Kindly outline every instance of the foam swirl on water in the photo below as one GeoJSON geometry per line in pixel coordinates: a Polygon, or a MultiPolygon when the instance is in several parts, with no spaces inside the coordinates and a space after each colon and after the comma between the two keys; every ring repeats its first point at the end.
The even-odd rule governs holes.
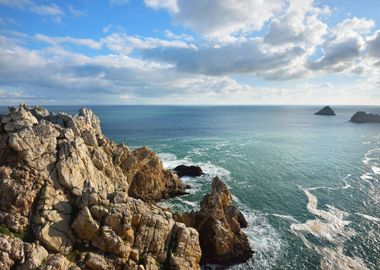
{"type": "Polygon", "coordinates": [[[311,249],[321,256],[320,265],[321,269],[367,269],[367,268],[363,261],[359,258],[346,256],[343,252],[344,242],[356,234],[353,229],[347,227],[350,223],[350,221],[346,220],[349,214],[342,210],[337,209],[332,206],[326,205],[328,210],[317,209],[318,203],[317,197],[310,193],[309,189],[303,189],[304,192],[308,199],[307,207],[308,211],[316,217],[315,219],[306,221],[305,223],[293,223],[291,226],[291,231],[301,239],[307,248],[311,249]],[[309,234],[315,237],[329,242],[330,247],[321,246],[312,242],[308,238],[309,234]]]}

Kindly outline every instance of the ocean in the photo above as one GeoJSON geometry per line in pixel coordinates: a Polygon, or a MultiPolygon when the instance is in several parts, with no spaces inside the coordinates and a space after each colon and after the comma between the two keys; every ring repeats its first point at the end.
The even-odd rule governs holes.
{"type": "MultiPolygon", "coordinates": [[[[245,231],[255,252],[253,258],[247,263],[231,267],[233,269],[380,269],[380,124],[355,124],[348,121],[357,110],[380,113],[380,107],[352,106],[333,106],[337,116],[331,117],[313,115],[322,107],[316,106],[88,106],[99,116],[104,133],[115,142],[124,142],[131,148],[147,145],[158,153],[168,169],[180,164],[193,164],[201,166],[206,174],[198,178],[183,178],[191,187],[190,194],[163,202],[179,212],[197,209],[201,198],[209,191],[212,178],[217,175],[228,184],[237,204],[249,222],[249,226],[245,231]]],[[[81,106],[46,106],[50,111],[76,113],[81,106]]]]}

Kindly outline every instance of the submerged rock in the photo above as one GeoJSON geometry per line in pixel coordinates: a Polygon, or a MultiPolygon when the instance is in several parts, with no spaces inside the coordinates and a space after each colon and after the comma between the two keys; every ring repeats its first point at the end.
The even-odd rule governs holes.
{"type": "Polygon", "coordinates": [[[323,108],[322,109],[315,113],[315,115],[333,116],[335,116],[336,115],[334,111],[328,106],[327,106],[323,108]]]}
{"type": "Polygon", "coordinates": [[[201,176],[203,173],[201,167],[197,166],[192,166],[194,165],[189,166],[185,165],[180,165],[176,167],[172,170],[179,176],[177,177],[189,176],[194,177],[201,176]]]}
{"type": "Polygon", "coordinates": [[[106,138],[101,131],[99,119],[88,109],[82,109],[78,115],[54,114],[40,107],[11,107],[8,114],[0,117],[0,268],[5,270],[14,269],[159,269],[200,269],[201,257],[203,262],[213,261],[227,264],[243,261],[251,254],[246,237],[240,228],[247,225],[242,215],[232,204],[232,197],[222,181],[214,180],[212,192],[202,200],[200,213],[188,217],[191,223],[184,219],[185,225],[168,210],[155,205],[156,201],[185,193],[186,186],[172,171],[164,169],[161,161],[154,152],[144,147],[132,151],[123,144],[117,145],[106,138]],[[203,226],[194,226],[203,219],[203,226]]]}
{"type": "Polygon", "coordinates": [[[224,182],[215,176],[212,185],[211,193],[205,195],[200,204],[201,208],[200,211],[187,213],[179,213],[175,214],[175,220],[182,222],[188,226],[196,228],[199,234],[200,243],[202,251],[202,255],[201,262],[205,264],[208,263],[213,264],[228,265],[232,263],[241,263],[246,261],[253,256],[253,252],[248,241],[247,237],[241,229],[247,227],[247,222],[242,214],[233,204],[232,196],[224,182]]]}
{"type": "Polygon", "coordinates": [[[368,114],[362,111],[358,111],[360,112],[357,112],[352,116],[350,121],[356,123],[380,123],[380,115],[376,114],[371,114],[373,113],[368,114]]]}

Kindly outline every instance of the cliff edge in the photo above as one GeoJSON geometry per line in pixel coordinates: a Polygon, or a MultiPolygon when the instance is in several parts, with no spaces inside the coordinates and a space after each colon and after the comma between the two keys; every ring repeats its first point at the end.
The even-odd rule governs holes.
{"type": "MultiPolygon", "coordinates": [[[[202,251],[204,228],[198,233],[196,223],[188,224],[175,216],[187,214],[173,214],[171,210],[157,206],[154,202],[171,197],[186,194],[186,187],[178,177],[169,170],[164,169],[161,161],[154,152],[145,147],[132,150],[122,144],[115,144],[105,137],[101,131],[99,118],[89,109],[81,109],[78,115],[73,116],[63,113],[54,114],[41,107],[29,107],[22,105],[16,107],[10,107],[7,115],[0,116],[0,269],[55,269],[59,270],[88,269],[200,269],[201,262],[218,262],[213,254],[202,251]]],[[[231,239],[240,234],[239,240],[229,242],[225,248],[225,254],[229,254],[229,261],[220,261],[224,264],[247,260],[253,252],[247,252],[236,260],[233,254],[243,246],[247,249],[251,250],[244,234],[239,227],[227,225],[229,220],[242,219],[236,207],[230,210],[230,200],[227,206],[222,205],[223,215],[212,216],[213,223],[207,227],[210,235],[216,235],[216,230],[221,230],[214,223],[224,224],[223,232],[217,231],[218,239],[222,239],[221,234],[231,239]]],[[[202,212],[202,216],[207,216],[212,207],[221,207],[215,203],[215,198],[207,195],[200,205],[207,205],[208,212],[202,212]]],[[[219,201],[224,196],[219,194],[219,201]]]]}

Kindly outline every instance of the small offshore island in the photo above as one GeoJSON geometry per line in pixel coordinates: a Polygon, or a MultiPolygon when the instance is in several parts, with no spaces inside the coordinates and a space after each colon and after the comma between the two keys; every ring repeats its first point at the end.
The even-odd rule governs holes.
{"type": "Polygon", "coordinates": [[[206,194],[200,203],[200,211],[187,213],[174,213],[169,209],[158,206],[156,202],[168,198],[185,194],[187,186],[170,170],[166,170],[157,155],[146,147],[131,150],[123,144],[115,144],[103,135],[98,117],[89,109],[81,109],[78,115],[73,116],[63,113],[54,114],[41,107],[29,107],[22,105],[10,108],[8,115],[0,115],[0,269],[55,269],[59,270],[90,269],[140,269],[200,269],[200,265],[209,264],[228,265],[244,262],[252,256],[253,252],[242,229],[248,225],[242,213],[233,205],[232,197],[225,183],[216,176],[213,180],[210,193],[206,194]]]}
{"type": "Polygon", "coordinates": [[[320,110],[314,114],[317,115],[330,116],[334,116],[337,114],[330,108],[332,107],[326,106],[320,110]]]}
{"type": "Polygon", "coordinates": [[[360,123],[358,124],[365,123],[380,123],[380,115],[371,113],[367,113],[362,111],[358,111],[360,112],[357,112],[352,116],[350,121],[354,123],[360,123]]]}

